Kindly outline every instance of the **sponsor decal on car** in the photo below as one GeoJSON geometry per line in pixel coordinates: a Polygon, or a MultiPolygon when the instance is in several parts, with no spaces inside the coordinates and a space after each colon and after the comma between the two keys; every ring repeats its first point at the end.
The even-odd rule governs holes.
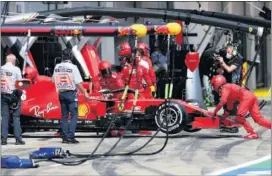
{"type": "Polygon", "coordinates": [[[90,112],[90,110],[88,104],[80,104],[78,108],[78,115],[80,119],[86,119],[90,112]]]}
{"type": "Polygon", "coordinates": [[[45,109],[41,109],[41,107],[39,105],[35,106],[34,106],[31,108],[30,108],[29,112],[34,112],[34,116],[39,117],[45,117],[45,113],[46,114],[50,112],[59,108],[58,106],[53,106],[53,103],[51,102],[47,104],[45,109]]]}

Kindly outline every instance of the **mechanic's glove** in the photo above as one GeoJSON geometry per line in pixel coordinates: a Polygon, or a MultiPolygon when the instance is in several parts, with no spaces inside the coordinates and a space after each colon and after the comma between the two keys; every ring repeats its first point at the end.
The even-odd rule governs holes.
{"type": "Polygon", "coordinates": [[[153,97],[156,97],[156,90],[155,86],[150,86],[150,89],[153,97]]]}
{"type": "Polygon", "coordinates": [[[229,117],[230,113],[229,111],[224,111],[223,117],[225,118],[229,117]]]}
{"type": "Polygon", "coordinates": [[[214,119],[215,117],[216,119],[216,114],[215,114],[212,112],[207,112],[206,115],[214,119]]]}
{"type": "Polygon", "coordinates": [[[212,119],[216,119],[217,115],[213,113],[212,118],[212,119]]]}

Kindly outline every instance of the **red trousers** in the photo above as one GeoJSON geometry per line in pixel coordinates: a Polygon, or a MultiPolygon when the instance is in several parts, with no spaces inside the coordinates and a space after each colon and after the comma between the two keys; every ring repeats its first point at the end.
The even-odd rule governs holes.
{"type": "MultiPolygon", "coordinates": [[[[251,125],[245,118],[245,117],[248,111],[249,112],[255,122],[256,123],[266,128],[271,129],[271,121],[267,119],[262,116],[260,111],[257,98],[253,97],[254,98],[249,97],[246,97],[248,98],[247,101],[241,101],[238,107],[236,118],[235,117],[236,122],[242,125],[248,133],[255,133],[255,131],[251,125]],[[250,100],[249,98],[250,98],[252,99],[250,100]]],[[[233,121],[227,118],[223,118],[225,119],[222,119],[222,123],[226,126],[231,126],[235,124],[233,121]]]]}
{"type": "MultiPolygon", "coordinates": [[[[236,119],[237,122],[242,124],[247,132],[250,133],[251,133],[255,132],[253,128],[250,124],[250,123],[246,121],[245,116],[248,111],[249,111],[250,114],[255,122],[256,123],[266,128],[271,129],[271,121],[267,119],[262,116],[259,108],[258,101],[256,97],[252,97],[251,101],[241,101],[238,107],[238,109],[236,119]]],[[[249,96],[248,98],[250,98],[249,96]]]]}

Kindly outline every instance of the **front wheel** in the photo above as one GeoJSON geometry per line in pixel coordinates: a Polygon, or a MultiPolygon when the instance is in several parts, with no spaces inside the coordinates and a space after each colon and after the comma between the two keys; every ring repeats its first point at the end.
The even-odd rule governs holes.
{"type": "Polygon", "coordinates": [[[184,106],[180,104],[177,102],[169,101],[171,102],[164,103],[159,106],[156,112],[155,121],[157,125],[163,133],[167,133],[167,127],[168,129],[168,134],[176,134],[182,131],[187,124],[188,115],[184,106]],[[168,125],[167,123],[168,120],[168,125]]]}

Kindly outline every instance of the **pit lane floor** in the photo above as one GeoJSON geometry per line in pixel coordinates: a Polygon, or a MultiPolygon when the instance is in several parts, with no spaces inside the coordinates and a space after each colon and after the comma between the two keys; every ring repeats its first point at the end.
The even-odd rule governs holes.
{"type": "MultiPolygon", "coordinates": [[[[129,156],[119,157],[121,156],[102,158],[90,161],[78,166],[63,166],[58,164],[46,162],[39,163],[41,167],[32,169],[2,169],[1,174],[6,176],[11,175],[63,175],[67,176],[74,175],[109,175],[113,176],[122,175],[204,175],[237,165],[266,156],[271,153],[271,131],[257,125],[250,120],[262,138],[255,140],[244,140],[242,137],[245,133],[244,129],[240,129],[240,133],[232,134],[221,133],[217,130],[202,130],[196,133],[189,133],[183,132],[170,138],[166,147],[161,153],[150,156],[129,156]]],[[[37,133],[25,133],[24,138],[26,146],[14,146],[14,139],[9,138],[7,146],[2,146],[2,155],[17,155],[23,158],[28,158],[29,153],[41,147],[61,147],[72,152],[80,153],[91,152],[95,147],[100,139],[96,137],[96,133],[78,133],[80,144],[62,144],[60,138],[52,137],[54,132],[41,132],[37,133]]],[[[139,147],[145,143],[150,138],[146,137],[129,136],[121,141],[114,152],[127,152],[139,147]]],[[[159,133],[159,137],[154,139],[148,146],[144,148],[141,152],[152,152],[158,150],[163,144],[165,139],[163,134],[159,133]]],[[[100,153],[108,151],[118,138],[106,138],[97,152],[100,153]]],[[[270,105],[266,105],[262,111],[267,118],[271,116],[270,105]]]]}

